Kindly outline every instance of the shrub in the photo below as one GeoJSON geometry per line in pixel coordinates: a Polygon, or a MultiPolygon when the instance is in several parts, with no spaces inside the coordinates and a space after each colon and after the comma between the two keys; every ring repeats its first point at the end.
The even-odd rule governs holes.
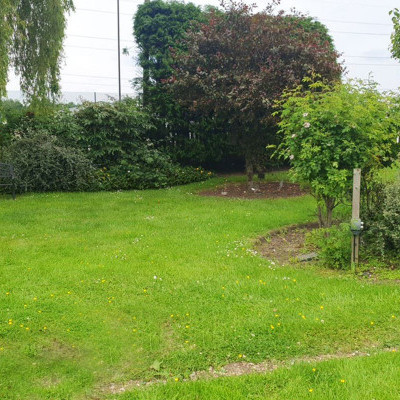
{"type": "Polygon", "coordinates": [[[97,185],[94,174],[94,170],[91,163],[82,152],[73,147],[66,146],[55,136],[44,130],[29,130],[22,132],[17,131],[15,137],[5,151],[5,160],[14,165],[18,185],[26,185],[28,190],[40,192],[53,191],[79,191],[95,189],[97,185]]]}
{"type": "Polygon", "coordinates": [[[400,248],[400,175],[395,182],[380,186],[380,190],[379,194],[375,195],[369,209],[365,210],[364,217],[366,221],[366,231],[364,237],[364,241],[372,253],[380,255],[384,257],[394,255],[398,255],[400,248]]]}
{"type": "Polygon", "coordinates": [[[280,126],[284,139],[279,153],[291,162],[296,180],[309,182],[312,193],[318,200],[320,224],[326,227],[331,226],[333,209],[347,198],[351,192],[353,172],[353,168],[362,168],[364,182],[379,169],[390,164],[397,155],[400,146],[396,144],[399,122],[398,99],[386,96],[377,91],[375,85],[369,82],[353,82],[328,86],[321,82],[304,81],[310,85],[307,90],[302,86],[286,93],[280,105],[282,109],[280,126]]]}
{"type": "Polygon", "coordinates": [[[334,226],[330,228],[325,228],[317,229],[308,234],[306,239],[306,243],[317,248],[318,250],[318,258],[322,265],[332,268],[341,269],[347,269],[350,267],[351,253],[351,233],[349,224],[343,223],[338,226],[334,226]]]}

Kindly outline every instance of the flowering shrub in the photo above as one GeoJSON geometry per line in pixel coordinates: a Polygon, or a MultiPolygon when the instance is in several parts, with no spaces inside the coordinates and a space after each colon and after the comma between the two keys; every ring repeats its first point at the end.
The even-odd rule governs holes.
{"type": "Polygon", "coordinates": [[[395,100],[378,92],[373,84],[360,82],[329,86],[321,82],[315,82],[308,79],[303,82],[308,88],[301,86],[291,91],[287,91],[280,103],[280,132],[284,138],[279,150],[280,154],[291,162],[293,176],[299,180],[310,183],[312,193],[318,201],[318,213],[321,226],[329,227],[332,223],[332,213],[334,208],[347,197],[351,189],[354,168],[362,168],[364,179],[372,175],[375,170],[393,161],[398,151],[397,140],[399,123],[399,111],[395,100]]]}

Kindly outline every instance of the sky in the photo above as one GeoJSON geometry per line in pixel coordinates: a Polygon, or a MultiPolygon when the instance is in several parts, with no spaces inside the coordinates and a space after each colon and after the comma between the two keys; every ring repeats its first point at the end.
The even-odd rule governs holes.
{"type": "MultiPolygon", "coordinates": [[[[398,0],[281,0],[280,8],[289,11],[292,7],[315,18],[327,26],[337,49],[342,55],[348,78],[356,78],[367,79],[371,73],[373,79],[380,84],[381,90],[396,90],[400,85],[400,62],[392,59],[389,50],[392,27],[389,11],[399,5],[398,0]]],[[[117,0],[75,0],[76,11],[69,16],[65,44],[65,54],[61,76],[62,92],[66,101],[76,101],[82,98],[94,101],[95,93],[97,100],[105,99],[107,95],[116,97],[118,92],[117,0]]],[[[141,76],[141,71],[137,64],[137,50],[133,37],[133,17],[137,8],[145,0],[120,0],[121,46],[129,49],[129,55],[121,55],[122,89],[123,95],[136,95],[131,83],[133,78],[141,76]]],[[[19,90],[18,78],[11,71],[8,87],[10,97],[18,97],[17,91],[19,90]]],[[[219,0],[191,0],[197,5],[219,5],[219,0]]],[[[248,0],[247,3],[256,3],[259,11],[266,6],[267,0],[248,0]]]]}

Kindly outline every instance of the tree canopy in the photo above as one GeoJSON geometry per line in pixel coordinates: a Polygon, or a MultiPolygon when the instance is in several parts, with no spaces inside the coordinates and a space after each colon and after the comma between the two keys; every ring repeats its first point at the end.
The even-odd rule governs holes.
{"type": "MultiPolygon", "coordinates": [[[[186,32],[194,21],[198,21],[202,19],[202,12],[200,8],[191,3],[184,3],[176,1],[167,2],[162,0],[156,0],[139,5],[134,21],[134,33],[136,41],[139,47],[139,63],[144,72],[142,84],[144,97],[150,96],[154,99],[162,88],[160,86],[161,81],[169,77],[172,73],[170,48],[179,46],[179,41],[185,36],[186,32]]],[[[144,100],[145,104],[149,98],[144,100]]]]}
{"type": "Polygon", "coordinates": [[[313,71],[330,80],[338,80],[341,74],[341,67],[337,62],[338,55],[333,48],[332,41],[326,39],[327,33],[320,30],[321,24],[315,25],[312,20],[299,14],[274,13],[271,6],[262,12],[253,13],[253,8],[242,3],[231,2],[224,13],[211,12],[208,22],[187,34],[183,41],[188,51],[174,53],[175,66],[174,75],[168,80],[176,97],[180,103],[205,114],[221,116],[228,121],[231,133],[237,137],[245,155],[250,181],[259,151],[265,147],[271,139],[271,125],[275,124],[272,116],[274,102],[280,97],[284,89],[295,86],[300,83],[302,79],[313,71]]]}
{"type": "Polygon", "coordinates": [[[60,65],[62,58],[63,42],[66,25],[66,14],[73,9],[73,0],[0,0],[0,97],[5,96],[9,66],[13,67],[20,78],[21,89],[30,102],[41,102],[55,97],[59,92],[59,85],[60,65]]]}

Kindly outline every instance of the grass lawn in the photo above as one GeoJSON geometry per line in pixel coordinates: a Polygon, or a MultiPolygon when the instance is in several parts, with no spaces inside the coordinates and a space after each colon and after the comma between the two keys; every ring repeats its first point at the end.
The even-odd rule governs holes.
{"type": "Polygon", "coordinates": [[[221,178],[209,182],[165,190],[112,193],[38,194],[20,197],[14,202],[2,197],[0,203],[0,399],[229,399],[297,399],[304,398],[333,399],[400,399],[400,363],[398,354],[383,351],[400,345],[400,287],[394,283],[372,284],[344,273],[329,272],[310,267],[277,266],[252,251],[252,240],[267,231],[286,225],[314,220],[314,201],[310,196],[288,199],[266,200],[235,200],[197,196],[197,190],[221,183],[221,178]],[[282,367],[272,373],[197,382],[184,382],[192,372],[242,361],[258,363],[267,360],[279,362],[320,355],[352,352],[357,350],[369,352],[372,356],[282,367]],[[110,385],[136,380],[146,380],[163,379],[169,384],[136,389],[121,395],[111,394],[110,385]]]}

